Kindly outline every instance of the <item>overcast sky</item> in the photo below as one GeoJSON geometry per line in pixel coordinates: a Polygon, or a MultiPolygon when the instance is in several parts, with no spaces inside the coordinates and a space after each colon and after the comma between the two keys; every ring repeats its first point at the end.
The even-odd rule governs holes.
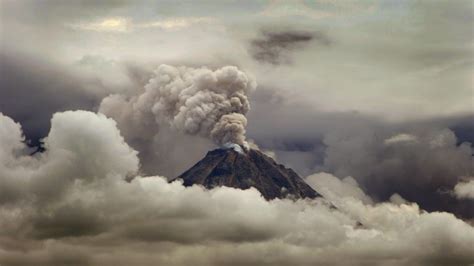
{"type": "MultiPolygon", "coordinates": [[[[426,224],[446,222],[453,225],[454,231],[473,236],[474,200],[473,184],[474,172],[474,86],[474,4],[471,0],[410,1],[398,0],[360,1],[338,0],[289,1],[55,1],[0,0],[0,123],[1,154],[0,208],[9,218],[10,232],[0,233],[0,264],[29,264],[38,259],[45,265],[67,261],[68,256],[57,258],[58,250],[80,251],[91,256],[78,264],[116,263],[110,253],[100,256],[100,247],[89,247],[98,241],[109,247],[132,241],[134,246],[126,256],[129,263],[153,261],[153,253],[139,251],[143,241],[150,241],[157,247],[174,251],[170,258],[158,253],[159,261],[184,265],[195,258],[203,265],[231,263],[231,250],[250,256],[235,264],[264,264],[254,252],[259,251],[273,253],[280,249],[301,259],[301,266],[320,262],[335,263],[330,257],[309,255],[314,243],[312,236],[297,238],[306,230],[319,234],[300,217],[297,230],[270,223],[268,217],[245,217],[234,223],[245,231],[242,239],[217,226],[199,235],[182,236],[179,232],[154,231],[155,236],[170,242],[142,239],[150,225],[144,222],[129,232],[122,227],[135,221],[130,214],[105,206],[122,193],[139,193],[140,189],[166,194],[181,203],[176,205],[163,199],[125,197],[126,206],[136,209],[138,200],[149,202],[136,216],[146,221],[146,212],[158,206],[177,219],[161,222],[168,213],[149,218],[167,228],[177,223],[177,231],[187,232],[221,215],[231,220],[234,216],[214,205],[216,211],[206,212],[196,224],[186,225],[186,214],[212,204],[213,193],[169,186],[147,188],[148,181],[134,183],[131,189],[107,179],[111,173],[122,178],[134,176],[159,176],[170,179],[181,173],[225,140],[245,141],[271,155],[280,163],[292,168],[313,185],[329,189],[325,196],[349,196],[359,202],[343,201],[338,214],[320,204],[314,208],[325,213],[317,222],[318,226],[337,220],[338,227],[328,238],[316,244],[319,253],[336,242],[341,244],[334,254],[351,253],[347,261],[357,258],[361,265],[381,259],[388,265],[438,262],[471,263],[473,258],[456,247],[472,244],[474,239],[453,237],[453,255],[437,258],[433,253],[401,249],[377,258],[373,256],[379,239],[396,239],[394,245],[411,233],[400,226],[378,221],[392,208],[407,216],[413,228],[427,226],[420,239],[436,230],[426,224]],[[78,187],[71,188],[64,182],[57,195],[37,183],[59,182],[63,173],[70,180],[90,180],[91,184],[84,193],[103,195],[103,203],[75,202],[82,195],[78,187]],[[83,138],[97,144],[88,151],[112,157],[101,168],[71,143],[83,138]],[[81,210],[70,215],[84,222],[67,229],[70,222],[57,218],[67,207],[56,204],[61,198],[81,210]],[[226,118],[237,126],[231,133],[216,130],[222,111],[239,113],[226,118]],[[69,229],[84,240],[70,239],[42,248],[44,239],[59,239],[68,235],[69,229]],[[46,152],[27,157],[34,151],[21,145],[21,141],[44,144],[46,152]],[[116,226],[95,215],[110,212],[123,218],[116,226]],[[199,198],[195,206],[180,205],[185,201],[176,191],[199,198]],[[356,224],[364,214],[368,216],[366,223],[373,226],[360,233],[356,224]],[[66,150],[78,157],[64,164],[58,150],[66,150]],[[199,254],[201,248],[215,250],[221,242],[223,255],[199,254]],[[350,237],[366,241],[363,250],[355,250],[350,237]],[[216,90],[213,84],[232,84],[232,93],[216,90]],[[22,249],[31,251],[24,260],[19,259],[17,251],[22,249]],[[218,110],[201,115],[208,106],[225,106],[218,110]],[[94,128],[111,139],[95,138],[94,128]],[[53,233],[56,222],[65,228],[53,233]],[[100,168],[88,173],[80,167],[100,168]],[[193,90],[181,93],[191,83],[193,90]],[[29,191],[36,200],[26,200],[29,191]],[[270,233],[260,223],[269,223],[270,233]],[[16,221],[15,211],[24,215],[16,221]],[[14,238],[13,230],[23,233],[14,238]],[[109,155],[112,150],[124,155],[109,155]],[[93,123],[75,128],[86,121],[93,123]],[[443,217],[433,217],[437,210],[443,217]],[[108,183],[113,188],[105,192],[108,183]],[[83,110],[91,112],[64,112],[83,110]]],[[[278,215],[297,215],[298,210],[311,208],[303,203],[266,203],[257,199],[256,207],[242,205],[242,211],[257,212],[266,204],[278,215]]],[[[266,264],[288,265],[284,257],[277,257],[266,264]]],[[[231,203],[247,196],[233,191],[236,197],[224,200],[231,203]]]]}

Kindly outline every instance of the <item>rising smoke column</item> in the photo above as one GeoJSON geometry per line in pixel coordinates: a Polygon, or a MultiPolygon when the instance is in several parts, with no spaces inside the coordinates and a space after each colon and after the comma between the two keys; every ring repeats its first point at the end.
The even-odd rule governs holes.
{"type": "Polygon", "coordinates": [[[123,113],[125,107],[131,114],[129,119],[145,119],[153,117],[158,125],[166,122],[173,128],[191,135],[199,135],[213,140],[216,144],[220,145],[230,142],[245,145],[245,129],[247,122],[245,115],[250,109],[248,95],[256,86],[256,82],[245,73],[233,66],[226,66],[214,71],[207,68],[174,67],[169,65],[160,65],[155,71],[142,93],[127,100],[116,101],[112,98],[118,96],[110,96],[102,102],[100,111],[115,118],[118,110],[123,113]]]}

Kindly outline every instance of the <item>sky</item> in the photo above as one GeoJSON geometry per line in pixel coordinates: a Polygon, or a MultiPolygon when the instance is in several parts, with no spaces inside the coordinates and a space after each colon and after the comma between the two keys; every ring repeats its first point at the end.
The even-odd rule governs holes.
{"type": "Polygon", "coordinates": [[[472,265],[474,260],[469,248],[474,246],[474,150],[473,61],[474,45],[474,2],[466,0],[378,1],[323,0],[305,1],[56,1],[0,0],[0,217],[0,265],[8,265],[210,265],[343,265],[349,263],[363,265],[472,265]],[[200,160],[208,151],[230,142],[261,150],[300,175],[325,199],[265,201],[257,190],[185,188],[177,182],[167,183],[200,160]]]}

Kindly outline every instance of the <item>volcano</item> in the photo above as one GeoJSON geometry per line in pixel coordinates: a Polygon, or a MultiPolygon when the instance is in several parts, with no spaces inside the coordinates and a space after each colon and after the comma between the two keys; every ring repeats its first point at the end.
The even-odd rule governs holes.
{"type": "Polygon", "coordinates": [[[315,198],[320,196],[317,192],[310,187],[298,174],[291,169],[275,162],[272,158],[257,150],[253,149],[243,150],[238,144],[231,147],[216,149],[208,152],[205,157],[189,169],[179,176],[172,180],[182,179],[185,186],[190,186],[198,184],[210,189],[215,187],[224,186],[242,189],[256,188],[262,195],[265,199],[270,200],[276,198],[315,198]]]}

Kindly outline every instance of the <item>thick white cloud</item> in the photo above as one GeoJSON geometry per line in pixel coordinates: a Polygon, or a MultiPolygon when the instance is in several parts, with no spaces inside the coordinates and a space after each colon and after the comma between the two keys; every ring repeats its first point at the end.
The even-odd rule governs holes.
{"type": "Polygon", "coordinates": [[[0,122],[2,126],[0,129],[0,142],[1,146],[0,153],[1,162],[6,162],[11,159],[12,155],[16,153],[22,149],[23,145],[21,142],[25,140],[22,136],[21,126],[17,123],[16,123],[10,118],[0,113],[0,122]]]}
{"type": "Polygon", "coordinates": [[[55,114],[51,131],[46,140],[48,150],[44,154],[31,157],[17,155],[23,145],[19,126],[3,115],[0,120],[2,131],[13,137],[7,139],[2,132],[1,147],[13,147],[6,154],[10,159],[16,157],[16,165],[9,164],[10,160],[2,158],[0,181],[25,178],[30,181],[18,185],[33,189],[33,193],[18,194],[16,202],[0,202],[1,227],[5,229],[0,233],[0,263],[7,265],[61,265],[65,263],[93,265],[152,265],[159,263],[170,265],[261,265],[311,265],[317,263],[335,265],[375,263],[385,265],[414,265],[451,264],[466,265],[474,261],[470,247],[474,244],[474,228],[448,213],[430,213],[423,211],[414,203],[401,203],[397,205],[389,203],[373,204],[352,179],[340,180],[326,173],[310,176],[308,181],[331,202],[322,199],[293,201],[288,199],[267,201],[255,189],[241,190],[225,187],[208,190],[198,186],[186,188],[179,182],[169,183],[160,176],[136,177],[130,182],[125,181],[126,174],[137,170],[138,163],[135,152],[125,144],[114,122],[103,115],[80,111],[55,114]],[[45,197],[44,191],[36,189],[40,186],[55,188],[55,198],[45,197]]]}
{"type": "Polygon", "coordinates": [[[61,158],[61,160],[69,160],[71,165],[77,166],[77,171],[84,171],[80,175],[86,178],[96,177],[100,178],[110,174],[115,175],[123,176],[129,173],[134,173],[138,171],[139,163],[137,157],[137,152],[131,149],[125,142],[117,128],[114,120],[107,118],[103,115],[82,111],[67,111],[67,112],[53,114],[50,133],[45,140],[45,145],[47,152],[43,155],[48,158],[61,158]]]}
{"type": "Polygon", "coordinates": [[[19,140],[23,140],[20,126],[4,115],[0,114],[0,118],[2,125],[1,145],[2,149],[0,165],[1,181],[4,192],[0,198],[5,201],[13,199],[32,198],[40,199],[58,196],[75,181],[82,182],[89,182],[109,176],[118,176],[123,177],[138,171],[139,164],[136,152],[127,145],[117,129],[115,121],[107,118],[103,115],[82,111],[69,111],[62,113],[57,113],[52,117],[50,133],[45,140],[46,152],[30,156],[27,147],[19,140]]]}
{"type": "Polygon", "coordinates": [[[471,178],[470,180],[463,182],[459,182],[454,188],[454,192],[457,197],[460,198],[474,199],[474,179],[471,178]]]}

